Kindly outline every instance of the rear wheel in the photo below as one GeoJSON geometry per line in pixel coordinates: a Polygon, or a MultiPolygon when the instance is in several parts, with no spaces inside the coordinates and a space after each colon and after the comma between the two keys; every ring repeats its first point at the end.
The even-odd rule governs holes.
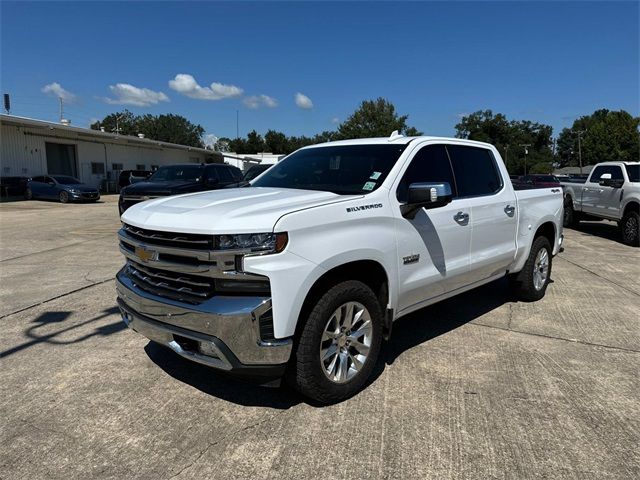
{"type": "Polygon", "coordinates": [[[570,198],[566,198],[564,202],[563,227],[571,227],[576,226],[579,222],[578,214],[573,208],[573,203],[570,198]]]}
{"type": "Polygon", "coordinates": [[[623,242],[628,245],[633,246],[640,246],[640,213],[633,211],[629,211],[624,216],[619,225],[621,232],[623,242]]]}
{"type": "Polygon", "coordinates": [[[512,280],[515,293],[519,299],[526,301],[535,301],[544,297],[550,278],[552,266],[552,253],[551,246],[548,239],[544,237],[537,237],[534,241],[531,248],[529,256],[522,270],[510,279],[512,280]]]}
{"type": "Polygon", "coordinates": [[[381,347],[383,315],[380,305],[373,291],[364,283],[357,281],[345,281],[333,287],[323,295],[313,308],[303,328],[292,359],[291,372],[288,378],[293,387],[304,395],[322,403],[333,403],[349,397],[356,393],[364,386],[374,367],[381,347]]]}
{"type": "Polygon", "coordinates": [[[26,200],[32,200],[33,198],[33,194],[31,189],[29,188],[28,187],[25,191],[25,195],[24,196],[26,200]]]}
{"type": "Polygon", "coordinates": [[[68,203],[69,199],[69,194],[65,191],[61,191],[59,194],[59,199],[61,203],[68,203]]]}

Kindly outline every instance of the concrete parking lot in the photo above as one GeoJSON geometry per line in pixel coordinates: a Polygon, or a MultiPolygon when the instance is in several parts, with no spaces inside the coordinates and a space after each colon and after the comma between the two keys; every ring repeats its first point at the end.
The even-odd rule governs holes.
{"type": "Polygon", "coordinates": [[[117,313],[113,277],[122,262],[115,236],[119,224],[114,197],[104,197],[102,204],[64,205],[51,202],[16,202],[0,204],[0,318],[3,340],[0,349],[0,479],[59,478],[196,478],[200,479],[255,478],[381,478],[628,479],[640,476],[640,250],[620,244],[614,223],[588,223],[575,230],[566,230],[566,251],[556,257],[547,296],[538,303],[517,303],[509,297],[505,283],[498,282],[420,311],[398,322],[370,385],[356,397],[337,405],[319,408],[287,390],[262,388],[230,379],[182,359],[124,328],[117,313]]]}

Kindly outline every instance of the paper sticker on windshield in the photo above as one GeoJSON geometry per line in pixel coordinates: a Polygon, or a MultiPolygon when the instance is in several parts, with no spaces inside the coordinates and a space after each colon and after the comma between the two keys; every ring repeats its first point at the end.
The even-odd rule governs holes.
{"type": "Polygon", "coordinates": [[[381,172],[373,172],[370,177],[371,180],[376,180],[381,176],[381,172]]]}
{"type": "Polygon", "coordinates": [[[376,182],[366,182],[363,187],[362,189],[365,190],[370,191],[374,189],[376,185],[376,182]]]}
{"type": "Polygon", "coordinates": [[[332,170],[339,170],[340,166],[340,156],[336,156],[334,157],[330,157],[329,164],[329,169],[332,170]]]}

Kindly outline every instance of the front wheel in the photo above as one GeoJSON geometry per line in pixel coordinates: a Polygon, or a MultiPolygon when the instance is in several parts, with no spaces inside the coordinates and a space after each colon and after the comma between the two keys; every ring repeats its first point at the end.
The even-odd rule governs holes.
{"type": "Polygon", "coordinates": [[[552,253],[551,246],[548,239],[544,237],[537,237],[533,243],[527,260],[522,270],[511,278],[516,296],[521,300],[526,301],[535,301],[544,297],[550,278],[552,266],[552,253]]]}
{"type": "Polygon", "coordinates": [[[59,194],[59,199],[61,203],[68,203],[69,201],[69,194],[65,191],[61,191],[59,194]]]}
{"type": "Polygon", "coordinates": [[[381,347],[383,316],[381,307],[373,291],[364,283],[352,280],[337,284],[326,292],[315,305],[304,325],[292,359],[291,372],[288,378],[293,387],[304,395],[322,403],[333,403],[347,398],[358,392],[369,378],[374,367],[381,347]]]}
{"type": "Polygon", "coordinates": [[[631,210],[630,212],[626,213],[620,223],[620,228],[623,242],[628,245],[633,246],[640,246],[640,213],[631,210]]]}
{"type": "Polygon", "coordinates": [[[32,200],[33,198],[33,194],[31,189],[29,188],[28,187],[25,191],[25,192],[24,196],[26,200],[32,200]]]}

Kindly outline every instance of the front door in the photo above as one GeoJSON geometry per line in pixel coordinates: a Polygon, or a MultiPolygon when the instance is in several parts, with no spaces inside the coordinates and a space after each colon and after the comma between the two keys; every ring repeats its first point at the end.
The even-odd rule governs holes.
{"type": "Polygon", "coordinates": [[[604,217],[617,219],[620,215],[620,196],[622,189],[609,186],[600,185],[602,175],[606,174],[610,174],[612,180],[618,180],[624,182],[623,172],[621,167],[617,165],[602,165],[595,168],[588,181],[583,188],[583,195],[582,199],[583,205],[583,211],[604,217]]]}
{"type": "Polygon", "coordinates": [[[399,292],[398,313],[417,308],[427,300],[435,298],[468,282],[469,268],[469,253],[471,238],[471,228],[468,220],[470,212],[468,200],[463,199],[455,200],[445,206],[429,209],[421,209],[413,219],[404,218],[400,212],[400,205],[406,202],[406,197],[409,185],[413,183],[432,182],[446,182],[450,184],[455,197],[455,182],[445,147],[441,144],[430,144],[419,149],[411,160],[396,189],[390,192],[390,201],[394,206],[397,236],[399,292]]]}

